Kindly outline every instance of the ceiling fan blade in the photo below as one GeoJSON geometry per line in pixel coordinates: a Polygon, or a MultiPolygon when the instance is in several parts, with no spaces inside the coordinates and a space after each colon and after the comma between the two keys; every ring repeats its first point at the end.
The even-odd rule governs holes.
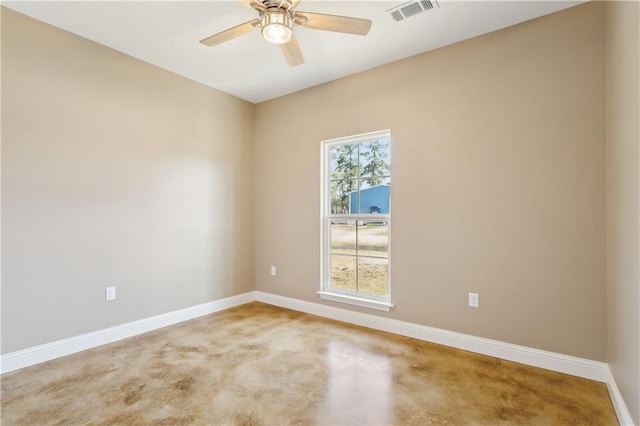
{"type": "Polygon", "coordinates": [[[260,21],[256,18],[255,20],[249,21],[216,34],[201,40],[200,39],[200,43],[209,46],[214,46],[225,42],[254,30],[257,27],[253,26],[260,21]]]}
{"type": "Polygon", "coordinates": [[[295,16],[300,16],[306,18],[306,22],[304,26],[315,29],[361,35],[367,35],[370,29],[372,24],[371,20],[356,18],[308,12],[296,12],[295,16]]]}
{"type": "Polygon", "coordinates": [[[304,63],[304,58],[296,38],[292,37],[288,43],[281,45],[281,49],[290,67],[294,67],[300,65],[304,63]]]}

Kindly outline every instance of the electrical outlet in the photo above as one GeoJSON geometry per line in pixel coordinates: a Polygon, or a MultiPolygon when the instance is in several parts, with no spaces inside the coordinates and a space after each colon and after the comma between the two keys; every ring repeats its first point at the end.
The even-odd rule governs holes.
{"type": "Polygon", "coordinates": [[[271,266],[271,276],[275,276],[277,275],[277,271],[276,266],[271,266]]]}
{"type": "Polygon", "coordinates": [[[469,307],[479,308],[479,294],[477,293],[469,293],[468,298],[468,303],[469,307]]]}
{"type": "Polygon", "coordinates": [[[114,286],[110,286],[105,289],[105,297],[106,301],[112,301],[116,299],[116,287],[114,286]]]}

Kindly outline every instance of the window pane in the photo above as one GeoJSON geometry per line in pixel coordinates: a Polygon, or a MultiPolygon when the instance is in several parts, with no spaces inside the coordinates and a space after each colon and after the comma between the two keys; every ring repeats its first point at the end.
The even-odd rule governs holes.
{"type": "Polygon", "coordinates": [[[356,221],[331,221],[331,254],[345,254],[356,255],[356,221]]]}
{"type": "Polygon", "coordinates": [[[373,214],[377,213],[384,214],[389,214],[390,206],[390,178],[386,177],[371,178],[371,181],[363,180],[360,181],[359,195],[357,198],[359,204],[359,208],[352,208],[352,213],[369,214],[373,214]],[[376,182],[375,186],[371,186],[369,182],[376,182]]]}
{"type": "Polygon", "coordinates": [[[335,180],[330,182],[330,202],[331,214],[350,214],[350,208],[351,198],[353,197],[355,203],[357,203],[357,179],[346,179],[344,180],[335,180]]]}
{"type": "Polygon", "coordinates": [[[389,176],[390,172],[390,144],[388,138],[381,138],[381,139],[360,143],[359,155],[361,167],[360,172],[360,176],[368,182],[370,186],[374,186],[380,183],[375,180],[381,177],[389,176]]]}
{"type": "Polygon", "coordinates": [[[329,150],[329,178],[333,180],[336,179],[352,179],[357,178],[360,172],[359,170],[358,157],[358,144],[343,144],[330,147],[329,150]]]}
{"type": "Polygon", "coordinates": [[[358,291],[364,293],[380,295],[384,296],[388,294],[388,259],[382,259],[363,257],[358,257],[358,291]]]}
{"type": "Polygon", "coordinates": [[[388,258],[388,224],[384,221],[368,221],[364,222],[358,227],[358,256],[372,256],[388,258]]]}
{"type": "Polygon", "coordinates": [[[336,255],[331,255],[331,287],[356,291],[356,257],[352,256],[336,255]]]}

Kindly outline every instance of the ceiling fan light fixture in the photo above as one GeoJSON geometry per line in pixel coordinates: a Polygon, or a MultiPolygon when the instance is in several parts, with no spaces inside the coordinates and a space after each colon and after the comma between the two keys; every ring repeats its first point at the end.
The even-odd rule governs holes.
{"type": "Polygon", "coordinates": [[[276,11],[265,11],[261,17],[261,32],[264,39],[270,43],[279,45],[288,43],[291,39],[292,35],[292,20],[289,14],[283,11],[278,10],[276,11]]]}

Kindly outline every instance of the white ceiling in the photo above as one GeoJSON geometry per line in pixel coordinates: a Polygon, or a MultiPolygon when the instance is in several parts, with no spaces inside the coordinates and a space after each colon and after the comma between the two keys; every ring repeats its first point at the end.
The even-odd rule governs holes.
{"type": "Polygon", "coordinates": [[[204,84],[255,103],[260,102],[466,39],[573,6],[584,1],[462,1],[440,0],[439,7],[395,23],[386,11],[407,1],[335,1],[303,0],[297,10],[372,19],[373,23],[369,36],[349,35],[298,27],[294,29],[305,58],[305,64],[292,68],[288,66],[279,48],[264,41],[257,30],[218,46],[207,47],[199,43],[200,39],[255,18],[257,12],[237,2],[228,1],[147,1],[127,2],[78,1],[70,2],[48,1],[25,1],[3,2],[4,6],[204,84]]]}

